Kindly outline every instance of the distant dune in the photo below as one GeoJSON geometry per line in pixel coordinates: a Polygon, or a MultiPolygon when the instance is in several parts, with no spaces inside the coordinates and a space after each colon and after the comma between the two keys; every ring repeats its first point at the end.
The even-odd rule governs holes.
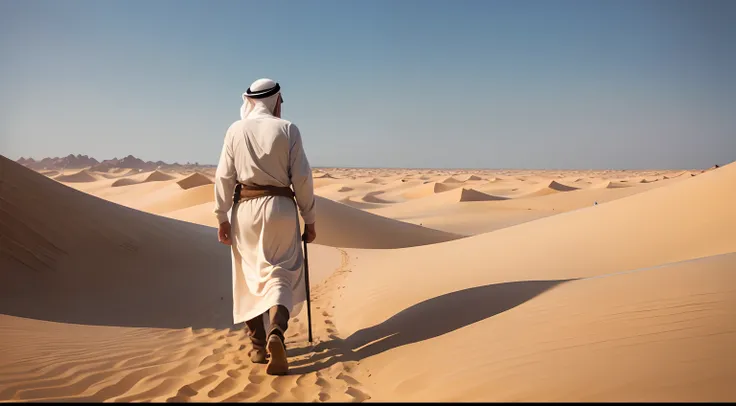
{"type": "Polygon", "coordinates": [[[319,229],[317,239],[315,243],[332,246],[347,248],[347,247],[376,249],[381,248],[398,248],[436,243],[460,238],[461,236],[421,227],[368,213],[343,204],[319,197],[317,197],[318,213],[317,221],[319,229]]]}
{"type": "Polygon", "coordinates": [[[453,176],[450,176],[440,181],[440,183],[446,184],[455,183],[463,183],[463,181],[458,179],[453,176]]]}
{"type": "Polygon", "coordinates": [[[373,178],[369,180],[364,183],[377,184],[385,184],[385,182],[387,181],[376,178],[373,178]]]}
{"type": "Polygon", "coordinates": [[[153,172],[136,175],[119,179],[113,183],[112,183],[111,187],[116,187],[127,186],[136,184],[152,182],[165,181],[175,179],[175,177],[160,171],[153,171],[153,172]]]}
{"type": "Polygon", "coordinates": [[[205,185],[213,184],[214,183],[212,179],[205,175],[200,173],[195,173],[190,175],[183,179],[178,181],[177,183],[181,188],[185,190],[205,185]]]}
{"type": "Polygon", "coordinates": [[[401,196],[407,199],[415,199],[425,197],[437,193],[442,193],[462,186],[462,182],[453,183],[449,184],[443,183],[430,182],[417,186],[413,187],[400,194],[401,196]]]}
{"type": "MultiPolygon", "coordinates": [[[[474,189],[462,188],[458,191],[459,193],[459,197],[458,202],[484,201],[506,200],[508,199],[504,197],[490,195],[476,190],[474,189]]],[[[448,193],[455,194],[456,190],[448,193]]]]}
{"type": "Polygon", "coordinates": [[[551,181],[548,185],[547,187],[550,189],[557,191],[565,192],[570,191],[577,190],[578,188],[562,184],[555,181],[551,181]]]}
{"type": "Polygon", "coordinates": [[[75,182],[93,182],[97,180],[97,178],[89,173],[87,170],[81,170],[81,171],[68,175],[59,175],[53,178],[60,182],[66,182],[70,183],[75,182]]]}

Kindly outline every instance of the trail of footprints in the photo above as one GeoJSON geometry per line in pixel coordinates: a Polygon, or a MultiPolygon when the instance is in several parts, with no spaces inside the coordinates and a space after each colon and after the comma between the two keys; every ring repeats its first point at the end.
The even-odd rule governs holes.
{"type": "MultiPolygon", "coordinates": [[[[361,402],[372,398],[354,376],[355,362],[337,363],[328,367],[310,369],[310,359],[317,351],[309,346],[306,335],[306,316],[291,319],[286,345],[292,355],[289,360],[307,373],[275,377],[265,374],[265,365],[252,364],[248,354],[251,346],[244,329],[152,332],[144,342],[148,349],[125,344],[114,347],[106,342],[83,358],[74,357],[69,361],[54,362],[13,376],[0,377],[0,401],[13,400],[45,400],[177,402],[305,401],[314,402],[346,401],[361,402]]],[[[341,249],[342,265],[328,280],[313,289],[312,315],[316,344],[339,337],[339,332],[332,319],[331,295],[349,271],[349,256],[341,249]]]]}
{"type": "MultiPolygon", "coordinates": [[[[176,395],[149,400],[158,401],[218,401],[235,402],[306,401],[319,402],[340,401],[361,402],[371,398],[359,382],[351,373],[356,367],[354,362],[336,364],[327,368],[312,370],[306,373],[275,377],[265,374],[265,365],[252,364],[249,359],[248,352],[251,346],[243,330],[226,337],[218,337],[218,341],[223,343],[214,347],[211,354],[203,358],[197,380],[181,386],[176,395]]],[[[341,250],[343,260],[341,266],[325,283],[313,289],[313,325],[317,343],[339,334],[329,311],[332,307],[329,295],[349,271],[349,256],[341,250]]],[[[309,359],[314,353],[308,346],[306,334],[307,329],[306,320],[298,317],[291,320],[286,343],[290,353],[297,354],[290,357],[290,362],[300,365],[309,365],[309,359]]]]}

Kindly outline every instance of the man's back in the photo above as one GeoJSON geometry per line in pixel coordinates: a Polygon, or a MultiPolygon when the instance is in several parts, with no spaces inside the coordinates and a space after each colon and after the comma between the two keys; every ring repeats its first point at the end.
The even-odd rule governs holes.
{"type": "Polygon", "coordinates": [[[227,131],[217,175],[216,190],[216,213],[220,222],[225,221],[230,206],[226,200],[231,198],[236,181],[247,185],[293,187],[301,214],[307,224],[312,224],[315,220],[315,204],[311,168],[303,148],[301,136],[298,127],[291,122],[257,110],[248,117],[233,123],[227,131]]]}
{"type": "Polygon", "coordinates": [[[287,187],[291,186],[290,171],[290,152],[293,146],[293,138],[290,133],[290,128],[294,128],[293,124],[286,120],[271,116],[259,116],[235,122],[228,131],[232,145],[234,160],[238,181],[248,185],[269,185],[287,187]]]}

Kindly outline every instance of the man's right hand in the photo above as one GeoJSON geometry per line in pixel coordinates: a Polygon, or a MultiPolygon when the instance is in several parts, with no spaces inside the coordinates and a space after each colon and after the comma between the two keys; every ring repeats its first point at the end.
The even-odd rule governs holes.
{"type": "Polygon", "coordinates": [[[302,239],[308,243],[312,243],[316,238],[317,234],[316,233],[315,224],[314,223],[310,224],[305,224],[305,230],[302,239]]]}

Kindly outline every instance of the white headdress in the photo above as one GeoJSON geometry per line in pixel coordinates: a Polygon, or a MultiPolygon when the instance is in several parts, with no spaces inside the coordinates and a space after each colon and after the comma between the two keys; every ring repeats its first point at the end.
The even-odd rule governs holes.
{"type": "Polygon", "coordinates": [[[270,79],[265,78],[254,81],[242,96],[243,100],[243,104],[240,111],[241,115],[241,119],[244,119],[256,109],[265,108],[269,113],[273,114],[277,101],[280,95],[280,84],[270,79]]]}

